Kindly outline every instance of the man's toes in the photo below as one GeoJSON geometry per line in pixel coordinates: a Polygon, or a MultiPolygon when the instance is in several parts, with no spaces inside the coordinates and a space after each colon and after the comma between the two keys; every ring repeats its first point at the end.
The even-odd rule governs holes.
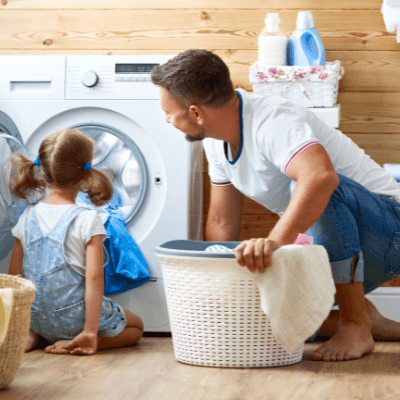
{"type": "Polygon", "coordinates": [[[344,360],[346,360],[347,361],[352,359],[353,358],[351,352],[349,351],[345,351],[344,354],[344,360]]]}
{"type": "Polygon", "coordinates": [[[336,355],[336,361],[343,361],[345,358],[345,351],[341,350],[342,351],[338,351],[336,355]]]}
{"type": "Polygon", "coordinates": [[[335,361],[336,359],[336,354],[334,352],[330,351],[326,351],[323,355],[322,360],[325,361],[335,361]]]}
{"type": "Polygon", "coordinates": [[[314,360],[322,360],[323,355],[322,351],[321,351],[318,349],[312,353],[311,358],[314,360]]]}

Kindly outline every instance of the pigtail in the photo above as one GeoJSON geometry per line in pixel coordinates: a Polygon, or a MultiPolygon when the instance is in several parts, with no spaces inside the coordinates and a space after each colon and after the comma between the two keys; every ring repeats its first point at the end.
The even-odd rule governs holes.
{"type": "Polygon", "coordinates": [[[86,189],[84,190],[92,203],[97,206],[101,206],[110,201],[113,195],[114,191],[113,186],[107,174],[97,169],[92,168],[86,173],[90,175],[87,181],[86,189]]]}
{"type": "Polygon", "coordinates": [[[35,166],[33,161],[22,154],[23,153],[15,152],[11,155],[11,166],[10,189],[13,194],[18,197],[25,200],[30,204],[41,200],[44,198],[46,191],[46,185],[43,179],[37,177],[35,170],[35,166]],[[38,193],[42,197],[37,198],[38,193]],[[36,199],[33,202],[32,199],[36,199]]]}

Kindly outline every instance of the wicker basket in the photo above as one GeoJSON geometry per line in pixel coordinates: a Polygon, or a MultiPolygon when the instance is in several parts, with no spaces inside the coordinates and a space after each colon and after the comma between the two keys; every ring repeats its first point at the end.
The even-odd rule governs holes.
{"type": "MultiPolygon", "coordinates": [[[[304,345],[290,355],[282,348],[273,335],[270,324],[261,308],[258,290],[250,272],[237,264],[233,254],[206,253],[203,249],[216,242],[172,241],[155,248],[157,256],[161,263],[176,360],[187,364],[214,367],[235,367],[244,368],[273,367],[293,364],[301,361],[303,355],[304,345]]],[[[237,247],[238,242],[217,242],[232,248],[237,247]]]]}
{"type": "Polygon", "coordinates": [[[253,86],[253,93],[260,96],[280,96],[286,98],[310,108],[317,107],[333,107],[337,102],[339,87],[339,80],[342,78],[344,71],[340,61],[326,63],[326,66],[317,67],[285,66],[278,66],[274,68],[265,69],[259,68],[258,63],[254,63],[250,69],[249,79],[253,86]]]}
{"type": "Polygon", "coordinates": [[[31,305],[35,297],[35,288],[31,281],[15,276],[4,274],[0,274],[0,288],[13,288],[13,305],[7,334],[3,343],[0,349],[0,389],[6,388],[13,380],[19,369],[29,330],[31,310],[31,305]]]}

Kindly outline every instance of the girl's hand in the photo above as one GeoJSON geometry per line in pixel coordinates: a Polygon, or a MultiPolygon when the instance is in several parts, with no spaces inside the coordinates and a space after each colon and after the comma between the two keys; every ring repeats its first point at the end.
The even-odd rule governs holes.
{"type": "Polygon", "coordinates": [[[96,352],[97,348],[97,342],[98,338],[96,333],[83,331],[74,338],[71,342],[66,345],[62,346],[62,348],[68,351],[72,355],[92,355],[96,352]]]}
{"type": "Polygon", "coordinates": [[[280,244],[274,240],[263,238],[253,239],[243,242],[235,248],[235,257],[239,265],[243,267],[247,267],[251,273],[257,270],[261,273],[265,272],[265,269],[271,265],[272,252],[279,248],[280,244]]]}

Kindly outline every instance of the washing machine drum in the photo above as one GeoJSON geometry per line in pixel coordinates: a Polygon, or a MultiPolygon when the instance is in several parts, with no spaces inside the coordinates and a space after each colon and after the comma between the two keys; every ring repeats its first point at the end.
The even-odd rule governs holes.
{"type": "Polygon", "coordinates": [[[133,140],[120,131],[112,127],[101,124],[85,124],[72,127],[80,130],[95,141],[94,154],[93,153],[92,167],[106,171],[111,178],[118,198],[117,202],[111,200],[111,204],[118,204],[124,215],[125,224],[131,221],[139,211],[146,197],[148,180],[147,175],[147,170],[144,158],[140,150],[133,140]]]}

